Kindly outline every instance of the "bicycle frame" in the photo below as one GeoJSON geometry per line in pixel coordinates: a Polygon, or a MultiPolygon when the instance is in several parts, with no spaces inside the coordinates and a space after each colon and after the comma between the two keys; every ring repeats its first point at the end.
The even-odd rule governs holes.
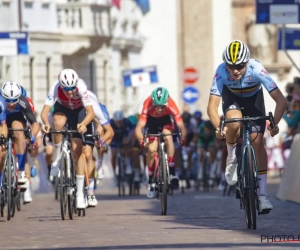
{"type": "Polygon", "coordinates": [[[240,208],[245,210],[245,214],[246,222],[248,229],[256,229],[256,209],[260,215],[258,199],[257,190],[259,187],[257,162],[255,153],[250,136],[250,130],[251,122],[258,120],[269,120],[271,123],[271,128],[275,128],[274,118],[271,111],[268,116],[248,117],[226,119],[224,116],[221,122],[220,131],[223,131],[225,123],[240,122],[243,124],[243,139],[240,164],[238,164],[237,171],[238,178],[236,188],[237,186],[237,190],[236,197],[240,199],[240,208]]]}

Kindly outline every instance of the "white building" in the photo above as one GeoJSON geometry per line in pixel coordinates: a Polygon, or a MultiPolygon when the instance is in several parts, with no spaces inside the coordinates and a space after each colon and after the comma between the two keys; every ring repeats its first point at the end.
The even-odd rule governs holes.
{"type": "Polygon", "coordinates": [[[38,113],[40,112],[50,86],[55,82],[60,71],[64,68],[72,68],[76,70],[81,78],[85,80],[89,88],[98,95],[99,100],[108,106],[109,113],[121,108],[134,107],[136,93],[129,89],[124,90],[121,74],[121,70],[134,66],[138,66],[140,61],[140,52],[143,44],[139,31],[139,22],[143,16],[135,1],[131,0],[124,0],[120,9],[111,5],[111,0],[83,0],[79,1],[57,0],[21,0],[21,5],[15,0],[0,1],[0,32],[12,32],[25,31],[29,32],[29,54],[16,56],[1,56],[1,81],[12,80],[17,82],[24,86],[33,100],[38,113]]]}

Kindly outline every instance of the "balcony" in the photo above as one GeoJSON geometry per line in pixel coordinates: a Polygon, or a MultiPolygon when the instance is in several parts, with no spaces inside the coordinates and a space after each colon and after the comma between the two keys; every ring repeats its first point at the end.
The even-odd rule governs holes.
{"type": "Polygon", "coordinates": [[[90,4],[78,2],[71,2],[59,1],[57,4],[57,23],[58,31],[63,34],[70,35],[77,35],[105,37],[111,37],[110,12],[110,0],[98,0],[96,4],[90,4]]]}

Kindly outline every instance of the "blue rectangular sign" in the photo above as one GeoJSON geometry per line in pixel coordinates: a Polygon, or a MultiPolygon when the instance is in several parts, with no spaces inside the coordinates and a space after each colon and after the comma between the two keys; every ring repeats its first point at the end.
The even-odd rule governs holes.
{"type": "Polygon", "coordinates": [[[27,54],[29,53],[28,44],[28,32],[0,32],[0,39],[13,39],[17,40],[17,50],[18,54],[27,54]]]}
{"type": "Polygon", "coordinates": [[[256,23],[261,24],[291,24],[300,23],[300,0],[256,0],[256,23]]]}
{"type": "Polygon", "coordinates": [[[290,50],[300,50],[300,29],[289,28],[285,28],[285,43],[283,48],[282,44],[282,40],[283,36],[282,32],[282,28],[281,28],[279,29],[278,30],[278,35],[277,44],[278,50],[285,50],[283,49],[290,50]]]}
{"type": "Polygon", "coordinates": [[[123,70],[122,73],[124,85],[126,87],[137,87],[145,85],[153,84],[158,82],[158,78],[157,73],[156,66],[148,66],[148,67],[132,69],[123,70]]]}

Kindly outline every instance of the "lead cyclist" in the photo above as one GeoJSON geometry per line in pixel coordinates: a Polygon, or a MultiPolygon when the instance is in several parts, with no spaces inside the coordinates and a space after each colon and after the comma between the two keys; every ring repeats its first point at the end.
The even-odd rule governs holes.
{"type": "MultiPolygon", "coordinates": [[[[229,185],[235,185],[237,182],[237,166],[236,149],[237,143],[240,133],[240,123],[231,123],[226,125],[223,131],[219,131],[220,118],[218,112],[218,108],[222,98],[222,106],[224,115],[228,118],[240,118],[244,116],[252,117],[265,115],[265,109],[262,85],[267,90],[272,98],[276,103],[274,115],[275,126],[272,130],[269,124],[268,128],[272,137],[279,133],[278,124],[282,117],[287,106],[287,102],[277,85],[260,62],[254,59],[250,59],[250,53],[248,47],[242,42],[238,40],[233,40],[225,49],[223,53],[223,62],[218,67],[213,79],[207,111],[210,119],[216,129],[216,134],[219,139],[226,138],[226,142],[228,154],[226,164],[225,178],[229,185]]],[[[259,208],[261,213],[269,213],[273,208],[267,196],[266,188],[268,160],[263,138],[266,121],[255,121],[251,129],[251,138],[255,152],[258,167],[259,189],[259,208]]]]}

